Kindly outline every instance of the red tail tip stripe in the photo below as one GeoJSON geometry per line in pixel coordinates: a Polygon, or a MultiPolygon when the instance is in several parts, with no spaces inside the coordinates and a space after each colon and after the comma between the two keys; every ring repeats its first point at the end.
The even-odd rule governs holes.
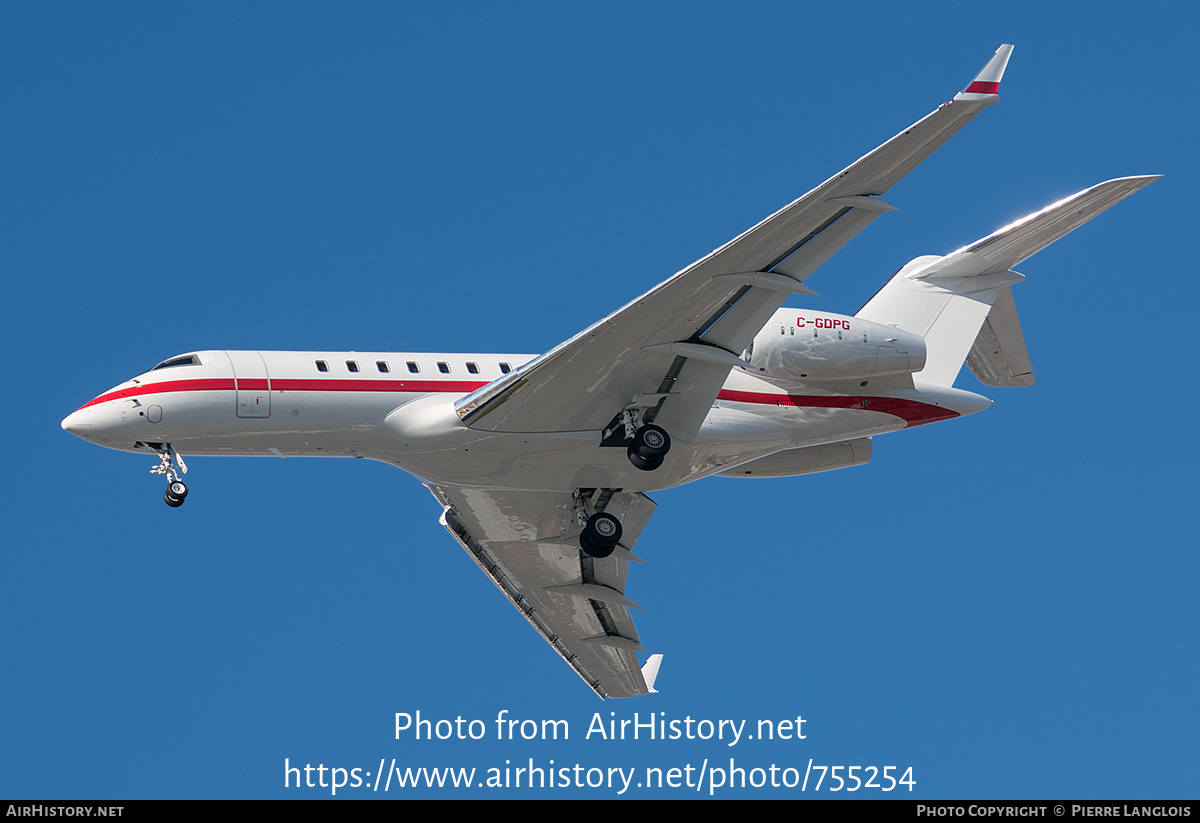
{"type": "Polygon", "coordinates": [[[975,81],[970,84],[966,90],[967,93],[992,94],[998,94],[999,82],[975,81]]]}

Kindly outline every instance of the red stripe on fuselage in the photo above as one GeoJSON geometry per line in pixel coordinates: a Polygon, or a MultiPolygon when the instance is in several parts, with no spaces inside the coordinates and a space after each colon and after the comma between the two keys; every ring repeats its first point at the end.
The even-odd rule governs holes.
{"type": "Polygon", "coordinates": [[[911,427],[960,416],[958,412],[942,407],[919,401],[898,398],[866,396],[822,396],[782,394],[729,390],[721,390],[717,400],[788,407],[827,408],[861,410],[884,413],[901,418],[911,427]]]}
{"type": "Polygon", "coordinates": [[[234,390],[234,380],[230,378],[216,378],[212,379],[200,379],[168,381],[138,385],[112,391],[97,397],[80,407],[85,408],[108,401],[140,396],[145,394],[179,392],[185,391],[234,390]]]}
{"type": "MultiPolygon", "coordinates": [[[[466,394],[483,386],[486,382],[446,380],[416,380],[290,379],[271,379],[270,390],[277,391],[381,392],[410,393],[417,394],[443,392],[466,394]]],[[[196,391],[235,391],[235,384],[233,378],[213,378],[155,382],[116,390],[97,397],[85,404],[82,408],[113,400],[154,394],[196,391]]],[[[251,380],[238,380],[237,388],[243,391],[260,391],[268,389],[268,381],[259,379],[251,380]]]]}
{"type": "MultiPolygon", "coordinates": [[[[731,390],[721,390],[718,400],[762,405],[865,410],[889,414],[904,419],[910,427],[960,416],[956,411],[919,401],[889,397],[797,395],[731,390]]],[[[269,386],[272,391],[410,393],[415,394],[438,393],[466,394],[487,384],[482,381],[436,380],[370,380],[309,378],[305,379],[272,379],[269,386]]],[[[156,394],[198,391],[235,391],[233,378],[213,378],[155,382],[116,390],[92,399],[81,409],[112,400],[156,394]]],[[[238,380],[238,388],[244,391],[267,389],[267,380],[238,380]]]]}
{"type": "Polygon", "coordinates": [[[486,385],[487,381],[429,380],[384,380],[326,379],[314,378],[312,379],[271,379],[271,388],[275,391],[327,391],[350,392],[402,392],[419,393],[452,392],[466,394],[486,385]]]}

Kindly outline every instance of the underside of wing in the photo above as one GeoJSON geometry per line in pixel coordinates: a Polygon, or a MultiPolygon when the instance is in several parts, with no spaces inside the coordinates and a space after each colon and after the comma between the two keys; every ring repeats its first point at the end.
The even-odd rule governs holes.
{"type": "Polygon", "coordinates": [[[639,607],[624,595],[629,564],[638,560],[630,551],[656,506],[645,494],[595,492],[581,499],[567,493],[513,491],[429,485],[430,489],[444,507],[441,522],[484,572],[564,660],[600,697],[630,697],[651,693],[635,652],[643,651],[629,610],[639,607]],[[603,510],[616,516],[624,528],[621,542],[609,557],[593,558],[580,551],[578,511],[603,510]]]}
{"type": "Polygon", "coordinates": [[[513,432],[610,430],[621,410],[638,410],[645,422],[654,422],[685,443],[696,434],[731,368],[744,365],[739,356],[774,311],[793,293],[812,293],[801,282],[875,218],[894,207],[878,198],[987,106],[998,101],[998,86],[1012,48],[1003,45],[967,90],[791,204],[563,344],[463,399],[456,407],[465,424],[476,429],[513,432]]]}

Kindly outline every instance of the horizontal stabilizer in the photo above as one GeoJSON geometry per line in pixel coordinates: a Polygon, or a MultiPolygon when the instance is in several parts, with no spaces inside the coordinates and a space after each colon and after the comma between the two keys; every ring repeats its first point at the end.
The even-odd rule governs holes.
{"type": "Polygon", "coordinates": [[[1001,228],[995,232],[948,255],[916,276],[922,279],[936,278],[939,270],[955,267],[965,258],[972,261],[972,275],[984,275],[1008,270],[1090,220],[1117,203],[1158,179],[1161,174],[1113,179],[1081,191],[1001,228]]]}
{"type": "Polygon", "coordinates": [[[1159,174],[1112,179],[1077,193],[1007,225],[985,237],[944,256],[923,256],[910,261],[857,313],[858,317],[922,336],[926,345],[926,365],[914,378],[922,383],[951,387],[963,363],[970,355],[971,367],[984,383],[997,386],[1028,385],[1034,381],[1010,286],[1024,279],[1013,267],[1158,178],[1159,174]]]}

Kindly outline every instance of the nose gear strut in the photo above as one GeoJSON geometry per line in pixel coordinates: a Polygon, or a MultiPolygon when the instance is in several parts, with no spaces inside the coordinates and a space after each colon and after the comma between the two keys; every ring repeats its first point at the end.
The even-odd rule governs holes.
{"type": "Polygon", "coordinates": [[[160,459],[160,464],[149,471],[153,474],[159,474],[166,475],[168,486],[163,496],[164,502],[172,508],[181,506],[188,493],[188,488],[181,478],[187,472],[187,468],[182,457],[170,444],[152,443],[146,443],[146,447],[158,454],[160,459]]]}

